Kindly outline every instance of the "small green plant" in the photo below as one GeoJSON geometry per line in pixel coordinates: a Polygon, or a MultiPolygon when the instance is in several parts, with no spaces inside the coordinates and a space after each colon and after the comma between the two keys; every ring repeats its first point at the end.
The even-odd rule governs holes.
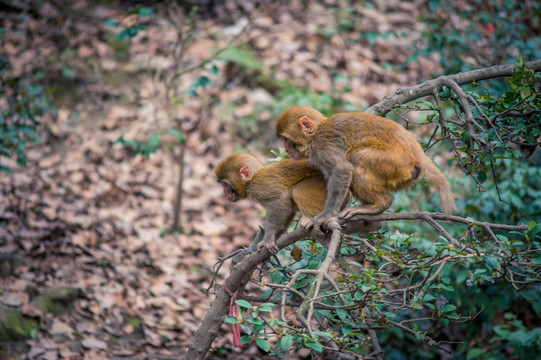
{"type": "MultiPolygon", "coordinates": [[[[174,129],[170,129],[163,132],[154,131],[149,137],[147,141],[143,141],[131,139],[125,139],[123,134],[112,145],[119,143],[129,148],[133,151],[134,156],[141,154],[148,159],[150,155],[156,152],[162,148],[162,143],[163,135],[168,134],[173,136],[178,142],[178,144],[183,144],[185,141],[185,137],[178,130],[174,129]]],[[[167,144],[166,150],[170,150],[173,146],[169,141],[167,144]]]]}
{"type": "MultiPolygon", "coordinates": [[[[119,42],[127,38],[131,39],[135,37],[140,30],[145,30],[145,27],[140,22],[142,18],[150,18],[154,17],[154,13],[153,8],[147,7],[142,7],[138,5],[130,9],[129,15],[133,16],[133,20],[130,25],[122,29],[118,34],[115,41],[119,42]]],[[[120,23],[113,19],[114,18],[110,18],[105,21],[105,24],[116,28],[120,27],[120,23]]]]}
{"type": "Polygon", "coordinates": [[[267,325],[271,326],[284,325],[272,319],[268,322],[264,321],[263,314],[261,313],[271,313],[275,305],[271,303],[263,303],[257,306],[254,306],[247,301],[243,300],[236,300],[235,303],[242,309],[240,318],[235,317],[230,315],[225,317],[224,321],[229,324],[238,324],[243,326],[244,328],[250,335],[245,335],[241,337],[240,341],[242,344],[246,344],[254,340],[259,348],[266,352],[270,352],[271,346],[268,340],[269,336],[263,331],[267,325]]]}
{"type": "MultiPolygon", "coordinates": [[[[39,131],[41,124],[41,117],[47,114],[51,114],[56,115],[57,109],[48,99],[48,90],[40,83],[40,77],[28,78],[24,78],[17,76],[10,75],[9,71],[11,64],[4,58],[0,56],[0,79],[2,83],[0,90],[0,131],[0,161],[2,157],[11,158],[15,157],[16,161],[19,166],[26,166],[26,151],[29,143],[35,143],[39,141],[39,131]]],[[[6,171],[10,169],[7,166],[0,164],[0,171],[6,171]]]]}

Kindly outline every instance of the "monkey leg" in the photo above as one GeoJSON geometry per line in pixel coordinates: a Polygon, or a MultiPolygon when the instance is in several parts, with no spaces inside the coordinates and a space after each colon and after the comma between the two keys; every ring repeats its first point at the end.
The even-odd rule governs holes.
{"type": "Polygon", "coordinates": [[[352,177],[351,190],[355,197],[363,203],[363,205],[343,210],[337,217],[348,220],[355,215],[374,215],[379,214],[391,206],[393,201],[393,197],[390,192],[386,189],[385,184],[378,175],[362,167],[356,167],[352,177]]]}
{"type": "Polygon", "coordinates": [[[300,225],[303,229],[307,230],[303,223],[306,225],[311,222],[312,218],[323,211],[326,199],[326,182],[323,176],[313,176],[306,178],[294,185],[291,191],[292,199],[299,210],[306,219],[301,219],[300,225]]]}
{"type": "Polygon", "coordinates": [[[417,158],[413,149],[409,146],[405,146],[402,144],[396,143],[390,146],[368,147],[361,148],[350,152],[347,156],[347,160],[354,165],[354,172],[352,182],[361,183],[363,188],[387,192],[396,191],[413,185],[419,181],[423,176],[423,172],[421,164],[417,158]]]}

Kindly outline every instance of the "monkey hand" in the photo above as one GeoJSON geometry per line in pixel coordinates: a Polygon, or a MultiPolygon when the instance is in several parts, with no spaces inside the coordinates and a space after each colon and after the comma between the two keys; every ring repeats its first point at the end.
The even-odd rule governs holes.
{"type": "Polygon", "coordinates": [[[343,210],[343,211],[338,214],[338,217],[345,220],[350,220],[353,216],[364,213],[357,207],[350,207],[343,210]]]}
{"type": "Polygon", "coordinates": [[[339,219],[349,220],[356,215],[375,215],[379,214],[384,211],[388,207],[379,207],[371,205],[363,205],[356,207],[350,207],[345,209],[337,215],[339,219]]]}
{"type": "Polygon", "coordinates": [[[264,247],[266,247],[271,254],[275,254],[280,250],[276,244],[275,239],[271,237],[266,237],[257,247],[257,251],[259,251],[264,247]]]}
{"type": "Polygon", "coordinates": [[[310,235],[316,239],[316,240],[321,239],[325,237],[325,235],[321,227],[323,223],[327,220],[328,217],[323,213],[320,213],[311,219],[310,226],[307,226],[306,231],[310,231],[310,235]]]}

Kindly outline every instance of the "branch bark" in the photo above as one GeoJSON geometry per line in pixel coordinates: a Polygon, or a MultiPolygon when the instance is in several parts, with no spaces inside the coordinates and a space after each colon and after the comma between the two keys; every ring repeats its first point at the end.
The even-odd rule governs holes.
{"type": "MultiPolygon", "coordinates": [[[[445,75],[418,85],[410,87],[401,88],[395,91],[393,95],[387,96],[381,101],[365,110],[364,112],[384,116],[389,112],[399,106],[413,100],[441,91],[445,85],[445,82],[450,80],[460,85],[462,85],[478,81],[511,76],[514,70],[520,64],[514,63],[515,64],[495,66],[488,68],[480,69],[448,76],[445,75]]],[[[525,63],[525,67],[537,71],[541,71],[541,59],[525,63]]]]}
{"type": "MultiPolygon", "coordinates": [[[[183,357],[184,360],[203,360],[206,354],[210,348],[223,322],[223,318],[228,312],[230,297],[222,287],[218,292],[214,301],[204,319],[202,324],[196,332],[187,352],[183,357]]],[[[256,266],[270,258],[272,254],[264,246],[260,251],[252,252],[251,246],[238,256],[245,256],[243,260],[235,266],[226,280],[228,288],[233,292],[239,289],[241,286],[243,278],[254,270],[256,266]]],[[[290,245],[307,236],[305,231],[300,228],[292,232],[281,236],[277,241],[277,246],[281,249],[290,245]]],[[[241,295],[241,291],[239,291],[239,296],[241,295]]]]}

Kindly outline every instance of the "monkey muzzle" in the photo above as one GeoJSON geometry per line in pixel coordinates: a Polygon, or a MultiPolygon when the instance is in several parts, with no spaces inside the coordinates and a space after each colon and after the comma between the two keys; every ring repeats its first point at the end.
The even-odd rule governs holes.
{"type": "Polygon", "coordinates": [[[218,181],[223,188],[223,192],[224,196],[227,200],[231,202],[235,202],[239,200],[240,198],[239,194],[235,190],[232,186],[227,183],[223,181],[218,181]]]}

